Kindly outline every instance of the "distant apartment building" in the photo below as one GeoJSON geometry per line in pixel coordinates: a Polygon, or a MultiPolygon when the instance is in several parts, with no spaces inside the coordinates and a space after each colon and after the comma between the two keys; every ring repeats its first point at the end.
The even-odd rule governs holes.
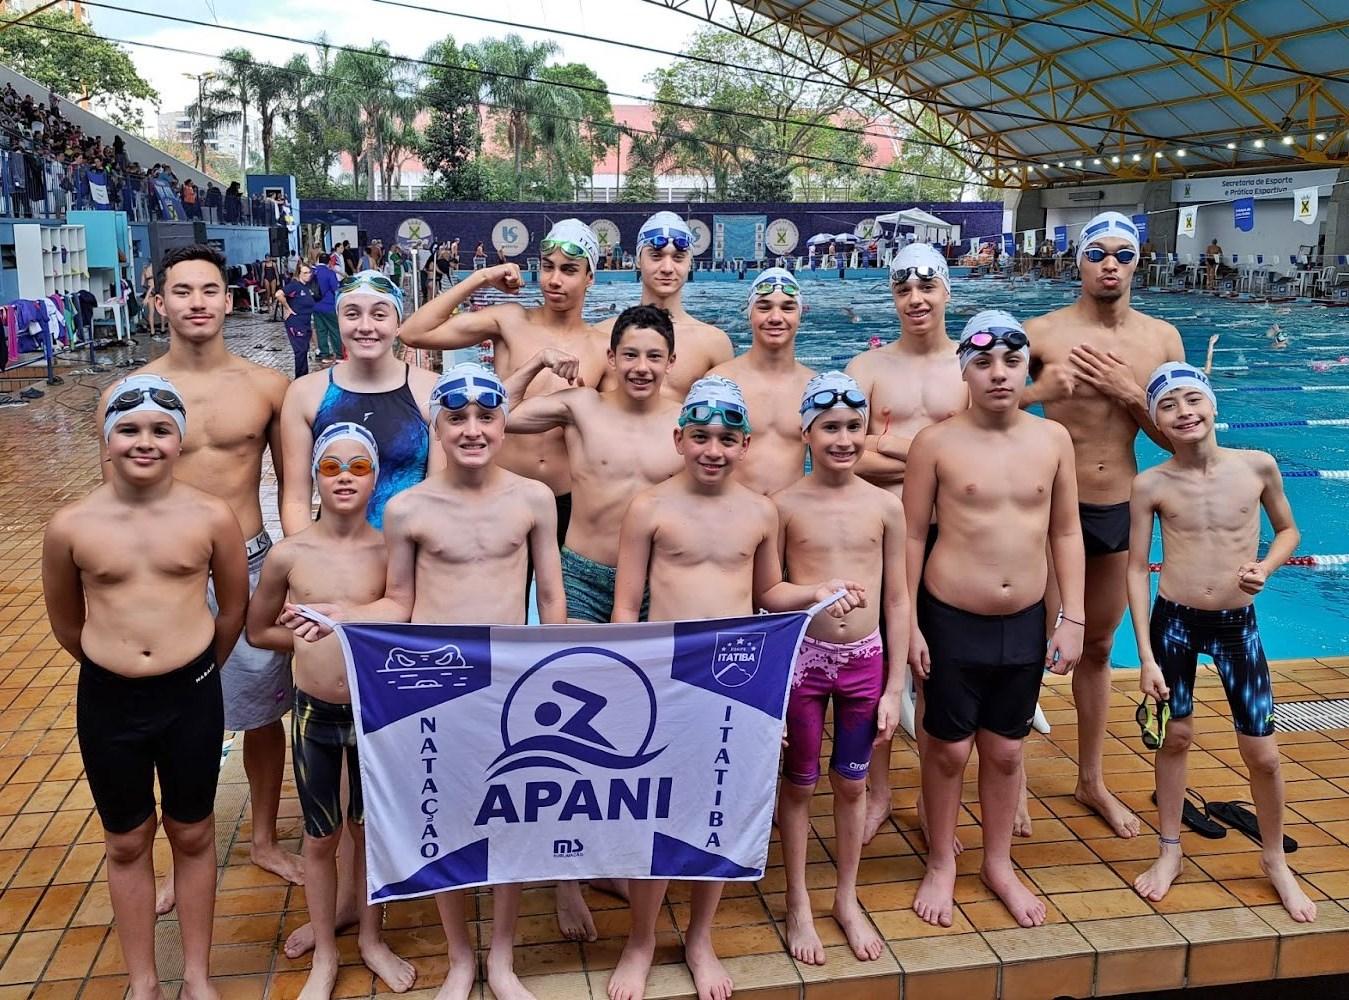
{"type": "MultiPolygon", "coordinates": [[[[191,147],[194,143],[192,118],[187,109],[162,112],[157,116],[157,134],[160,139],[178,142],[191,147]]],[[[238,121],[219,125],[206,131],[206,147],[212,152],[231,157],[237,161],[242,151],[242,122],[238,121]]],[[[250,150],[256,150],[260,131],[260,122],[250,118],[249,126],[250,150]]]]}

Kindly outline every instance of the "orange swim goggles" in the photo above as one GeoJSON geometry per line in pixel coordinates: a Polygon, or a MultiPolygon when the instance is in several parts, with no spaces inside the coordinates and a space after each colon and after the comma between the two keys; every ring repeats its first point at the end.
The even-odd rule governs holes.
{"type": "Polygon", "coordinates": [[[359,455],[346,463],[332,457],[322,458],[317,465],[318,473],[327,478],[334,478],[348,471],[355,477],[364,477],[370,475],[374,470],[374,464],[371,459],[359,455]]]}

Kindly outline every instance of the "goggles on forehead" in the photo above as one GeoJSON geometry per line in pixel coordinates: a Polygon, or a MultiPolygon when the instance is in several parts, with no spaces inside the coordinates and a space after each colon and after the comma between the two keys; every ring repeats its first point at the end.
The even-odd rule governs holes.
{"type": "Polygon", "coordinates": [[[350,292],[357,291],[364,287],[369,287],[389,295],[401,295],[401,289],[386,276],[381,274],[360,273],[343,279],[339,285],[339,292],[350,292]]]}
{"type": "Polygon", "coordinates": [[[582,259],[588,259],[589,255],[586,249],[580,244],[573,241],[554,239],[543,239],[540,244],[540,250],[543,255],[556,251],[560,251],[569,258],[582,259]]]}
{"type": "Polygon", "coordinates": [[[936,267],[929,265],[925,266],[910,266],[900,270],[894,270],[891,274],[891,283],[897,285],[906,283],[910,278],[915,277],[922,281],[929,281],[940,280],[940,273],[936,267]]]}
{"type": "Polygon", "coordinates": [[[153,403],[165,409],[179,411],[185,413],[185,407],[180,397],[175,393],[165,388],[147,387],[132,387],[124,390],[111,399],[106,411],[120,413],[136,409],[146,397],[153,403]]]}
{"type": "Polygon", "coordinates": [[[1083,257],[1093,263],[1100,263],[1107,257],[1114,257],[1121,265],[1126,265],[1134,261],[1138,255],[1138,251],[1128,247],[1121,248],[1112,252],[1098,246],[1092,246],[1083,251],[1083,257]]]}
{"type": "Polygon", "coordinates": [[[747,430],[749,422],[747,412],[744,408],[729,402],[694,404],[684,408],[678,420],[678,426],[683,427],[688,424],[707,425],[719,421],[728,428],[736,430],[747,430]]]}
{"type": "Polygon", "coordinates": [[[857,389],[823,389],[812,394],[803,401],[799,412],[803,414],[817,410],[822,411],[832,409],[842,402],[845,406],[855,409],[862,409],[867,407],[868,403],[867,397],[857,389]]]}
{"type": "Polygon", "coordinates": [[[961,341],[958,350],[964,352],[972,350],[982,352],[991,350],[1001,344],[1011,351],[1018,351],[1027,347],[1029,342],[1028,337],[1023,330],[1017,328],[995,327],[970,334],[961,341]]]}
{"type": "Polygon", "coordinates": [[[473,402],[486,409],[497,409],[506,404],[506,396],[497,385],[490,381],[475,378],[471,379],[456,379],[436,387],[431,396],[431,403],[452,411],[460,410],[473,402]]]}
{"type": "Polygon", "coordinates": [[[668,245],[674,245],[678,251],[688,251],[693,241],[693,237],[686,232],[679,230],[672,230],[668,227],[659,227],[640,232],[637,239],[638,247],[648,245],[658,250],[664,249],[668,245]]]}
{"type": "Polygon", "coordinates": [[[784,294],[794,298],[800,294],[800,288],[798,284],[783,278],[770,278],[759,282],[752,287],[752,294],[756,297],[761,297],[769,295],[776,291],[780,291],[784,294]]]}

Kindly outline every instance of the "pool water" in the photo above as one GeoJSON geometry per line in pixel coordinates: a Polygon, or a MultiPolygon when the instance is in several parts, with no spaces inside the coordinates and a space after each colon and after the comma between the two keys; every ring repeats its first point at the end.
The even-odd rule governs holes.
{"type": "MultiPolygon", "coordinates": [[[[1220,334],[1213,376],[1222,422],[1240,422],[1349,417],[1349,364],[1318,373],[1313,365],[1349,357],[1349,311],[1295,304],[1243,303],[1190,294],[1135,292],[1134,306],[1178,326],[1189,360],[1202,364],[1209,336],[1220,334]],[[1289,347],[1282,351],[1269,350],[1266,332],[1276,321],[1289,336],[1289,347]],[[1265,387],[1345,385],[1346,391],[1253,391],[1265,387]],[[1222,371],[1234,366],[1249,366],[1245,371],[1222,371]]],[[[1272,659],[1349,654],[1349,571],[1286,567],[1273,576],[1256,602],[1266,653],[1272,659]]],[[[802,284],[808,307],[797,341],[797,355],[815,368],[841,367],[875,335],[887,341],[897,336],[898,326],[885,280],[807,280],[802,284]]],[[[1220,431],[1220,442],[1229,447],[1262,449],[1274,455],[1283,470],[1349,469],[1349,427],[1299,427],[1220,431]]],[[[1302,538],[1298,554],[1349,554],[1349,480],[1290,478],[1284,482],[1302,538]]],[[[1073,301],[1077,287],[1064,283],[954,279],[947,328],[956,335],[967,317],[982,308],[1004,308],[1023,320],[1073,301]]],[[[746,287],[742,282],[694,282],[684,292],[689,312],[728,331],[740,352],[748,346],[749,336],[744,314],[746,287]]],[[[636,284],[597,284],[590,293],[586,317],[595,321],[638,301],[636,284]]],[[[1115,642],[1113,661],[1122,667],[1139,662],[1127,614],[1115,642]]],[[[1140,434],[1137,450],[1140,468],[1160,463],[1166,453],[1140,434]]],[[[1273,535],[1267,520],[1262,517],[1262,550],[1273,535]]],[[[1152,560],[1161,559],[1159,534],[1154,539],[1152,560]]]]}

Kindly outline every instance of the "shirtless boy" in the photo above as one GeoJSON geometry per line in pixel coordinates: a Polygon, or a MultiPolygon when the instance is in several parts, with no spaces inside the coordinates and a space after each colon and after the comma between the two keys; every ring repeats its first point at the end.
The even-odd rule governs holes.
{"type": "Polygon", "coordinates": [[[913,905],[920,918],[933,925],[951,927],[956,866],[953,842],[965,767],[973,747],[979,750],[979,787],[984,855],[980,876],[1023,928],[1044,923],[1046,907],[1018,878],[1009,858],[1013,823],[1021,790],[1022,742],[1030,730],[1044,669],[1069,672],[1082,652],[1083,557],[1071,439],[1064,428],[1019,410],[1029,365],[1028,337],[1009,314],[989,309],[969,319],[957,353],[970,393],[970,409],[919,432],[910,447],[904,498],[908,535],[906,565],[915,618],[909,650],[910,666],[924,682],[926,702],[923,724],[928,737],[921,765],[929,835],[927,870],[913,905]],[[1062,618],[1046,646],[1045,591],[1048,574],[1046,547],[1053,555],[1062,594],[1062,618]],[[924,566],[928,517],[935,504],[940,533],[924,566]]]}
{"type": "MultiPolygon", "coordinates": [[[[685,221],[674,212],[660,211],[648,218],[639,229],[636,250],[636,266],[641,282],[641,304],[657,306],[669,312],[680,348],[664,383],[663,393],[677,402],[682,400],[692,382],[716,366],[731,360],[735,351],[725,331],[692,317],[683,306],[682,293],[692,270],[694,234],[685,221]]],[[[596,326],[600,333],[609,337],[616,322],[611,320],[596,326]]],[[[613,388],[614,376],[606,372],[602,388],[613,388]]]]}
{"type": "MultiPolygon", "coordinates": [[[[858,476],[901,496],[908,449],[918,430],[956,414],[968,406],[968,394],[944,320],[950,297],[949,269],[943,255],[927,244],[914,242],[903,247],[890,261],[891,293],[900,326],[900,339],[884,347],[859,353],[846,368],[868,398],[869,426],[865,449],[855,468],[858,476]]],[[[892,741],[886,738],[877,742],[867,774],[867,808],[863,839],[869,843],[891,813],[890,769],[892,741]]],[[[926,737],[921,726],[922,693],[917,689],[912,717],[904,719],[906,725],[912,724],[920,753],[926,737]]],[[[901,712],[906,714],[909,679],[904,655],[891,660],[900,672],[901,712]]],[[[935,539],[935,524],[929,534],[935,539]]]]}
{"type": "Polygon", "coordinates": [[[216,876],[214,805],[224,727],[219,663],[224,662],[242,629],[247,598],[247,566],[238,521],[227,503],[173,477],[186,431],[186,408],[176,386],[160,376],[139,373],[117,383],[109,394],[103,421],[106,480],[87,497],[59,510],[48,524],[43,545],[43,582],[47,613],[55,638],[80,664],[76,711],[80,755],[105,834],[109,893],[133,1000],[162,999],[155,949],[155,891],[152,849],[156,827],[154,781],[158,776],[161,808],[181,890],[184,996],[190,1000],[215,1000],[209,969],[216,876]],[[208,609],[205,597],[208,573],[216,578],[217,610],[208,609]]]}
{"type": "MultiPolygon", "coordinates": [[[[669,427],[676,421],[681,405],[662,395],[662,386],[675,360],[673,327],[668,312],[655,306],[641,305],[624,310],[612,325],[606,378],[615,384],[604,392],[578,387],[527,399],[511,412],[506,430],[516,434],[540,433],[563,428],[575,502],[560,555],[569,623],[608,623],[612,617],[618,546],[616,530],[635,493],[669,479],[683,464],[670,442],[669,427]]],[[[595,940],[596,930],[587,904],[576,882],[558,882],[558,923],[565,938],[573,940],[595,940]]],[[[508,396],[517,399],[538,372],[549,367],[562,378],[576,378],[580,360],[561,351],[546,348],[519,368],[505,383],[508,396]]],[[[606,882],[607,888],[625,894],[626,882],[606,882]]]]}
{"type": "MultiPolygon", "coordinates": [[[[288,381],[281,373],[239,357],[227,349],[222,330],[233,303],[227,289],[224,258],[210,246],[195,245],[169,250],[161,261],[154,302],[169,326],[169,351],[139,370],[171,379],[193,417],[192,430],[185,438],[174,476],[225,501],[234,512],[246,540],[250,588],[255,587],[272,541],[264,526],[259,495],[264,451],[270,450],[272,464],[281,480],[280,412],[288,381]]],[[[252,824],[251,858],[253,863],[294,883],[302,883],[300,857],[282,850],[277,840],[276,822],[285,763],[285,734],[281,718],[289,708],[292,682],[288,656],[253,647],[242,636],[227,660],[220,661],[227,730],[243,732],[245,770],[249,781],[252,824]]],[[[174,886],[171,874],[162,887],[157,909],[163,914],[174,907],[174,886]]],[[[105,391],[98,409],[101,420],[111,395],[105,391]]],[[[208,584],[208,603],[214,606],[213,583],[208,584]]]]}
{"type": "MultiPolygon", "coordinates": [[[[378,473],[378,448],[372,434],[359,424],[340,422],[328,427],[315,443],[311,470],[320,495],[321,517],[310,526],[278,543],[268,561],[248,609],[247,628],[250,640],[259,647],[294,653],[295,689],[292,716],[292,755],[297,792],[304,820],[305,899],[314,936],[314,960],[299,1000],[329,1000],[336,981],[339,963],[336,938],[337,888],[336,853],[343,825],[341,777],[345,758],[348,787],[347,829],[353,842],[354,884],[364,886],[364,814],[354,718],[340,638],[331,634],[315,643],[295,642],[291,631],[276,623],[288,600],[296,604],[348,607],[370,604],[383,596],[387,569],[384,537],[368,523],[365,513],[378,473]]],[[[358,950],[367,967],[395,992],[405,992],[415,980],[415,969],[388,949],[380,934],[381,907],[366,905],[363,896],[358,903],[358,950]]]]}
{"type": "MultiPolygon", "coordinates": [[[[444,371],[431,395],[431,426],[447,458],[447,468],[389,500],[383,526],[389,561],[384,597],[375,603],[347,611],[318,608],[338,619],[467,624],[525,624],[527,552],[534,564],[540,621],[546,625],[566,622],[553,498],[544,485],[501,468],[495,460],[503,445],[509,404],[504,385],[489,368],[466,362],[444,371]]],[[[487,963],[488,983],[498,1000],[528,1000],[531,996],[513,972],[513,943],[521,886],[501,884],[494,889],[492,936],[487,963]]],[[[466,919],[465,890],[440,893],[436,899],[448,945],[450,969],[438,1000],[467,1000],[476,980],[476,958],[466,919]]],[[[289,604],[281,622],[307,641],[323,637],[327,630],[299,616],[296,607],[289,604]]]]}
{"type": "Polygon", "coordinates": [[[1192,738],[1193,687],[1198,653],[1210,656],[1219,672],[1232,714],[1240,753],[1249,771],[1262,848],[1261,865],[1290,916],[1297,922],[1314,921],[1317,910],[1288,867],[1283,844],[1284,789],[1274,725],[1274,708],[1270,678],[1257,627],[1253,598],[1296,549],[1299,538],[1276,461],[1265,452],[1220,448],[1215,435],[1216,398],[1205,375],[1190,366],[1170,362],[1157,368],[1146,386],[1152,420],[1172,444],[1175,457],[1135,477],[1131,502],[1131,540],[1128,574],[1129,603],[1140,655],[1140,686],[1145,697],[1169,703],[1170,717],[1155,763],[1160,845],[1158,861],[1135,880],[1134,887],[1146,900],[1162,900],[1183,868],[1180,832],[1185,791],[1187,754],[1192,738]],[[1165,558],[1149,622],[1149,554],[1154,516],[1160,520],[1165,558]],[[1257,558],[1262,506],[1275,533],[1264,559],[1257,558]]]}
{"type": "MultiPolygon", "coordinates": [[[[582,318],[585,298],[599,260],[599,243],[593,232],[577,219],[558,222],[540,244],[540,286],[545,300],[542,306],[526,308],[516,304],[499,304],[476,311],[455,313],[477,290],[489,285],[505,293],[518,294],[523,284],[517,264],[505,264],[476,271],[416,311],[401,327],[399,337],[410,347],[450,350],[474,346],[488,340],[493,341],[496,373],[504,379],[544,348],[557,348],[579,358],[579,377],[585,385],[598,386],[606,365],[604,345],[582,318]]],[[[508,436],[500,458],[500,467],[546,484],[555,495],[559,545],[564,538],[571,508],[571,480],[564,433],[560,428],[541,434],[508,436]]],[[[530,384],[524,398],[568,388],[568,382],[550,371],[540,371],[530,384]]]]}
{"type": "Polygon", "coordinates": [[[776,267],[765,270],[749,282],[748,315],[753,340],[747,353],[716,367],[711,374],[733,381],[741,388],[758,428],[753,451],[746,449],[743,459],[736,464],[737,481],[756,492],[768,496],[792,484],[803,475],[805,449],[802,442],[797,401],[814,371],[795,360],[794,346],[804,304],[800,284],[789,271],[776,267]]]}
{"type": "MultiPolygon", "coordinates": [[[[756,607],[780,612],[804,608],[844,588],[848,593],[828,609],[838,617],[865,603],[859,584],[835,580],[812,587],[783,582],[778,551],[779,517],[772,501],[738,482],[733,475],[748,449],[751,428],[744,397],[735,383],[715,375],[695,381],[683,403],[673,439],[685,467],[668,481],[636,495],[622,523],[613,621],[638,622],[645,588],[650,583],[650,620],[667,621],[753,614],[756,607]]],[[[611,1000],[642,998],[654,953],[656,923],[668,883],[664,880],[630,880],[633,928],[607,988],[611,1000]]],[[[705,880],[692,886],[689,924],[685,937],[685,958],[701,1000],[724,1000],[731,995],[733,982],[715,953],[711,933],[723,883],[705,880]]]]}
{"type": "Polygon", "coordinates": [[[840,619],[818,617],[809,627],[796,666],[787,708],[784,780],[780,785],[778,819],[787,878],[787,935],[790,952],[801,963],[823,965],[826,953],[816,930],[806,877],[806,856],[810,832],[810,804],[819,776],[819,761],[827,704],[833,700],[833,743],[829,780],[833,795],[837,875],[832,913],[859,961],[878,959],[885,946],[857,901],[856,886],[866,809],[865,784],[873,743],[890,740],[898,720],[902,661],[907,656],[910,613],[904,567],[905,530],[900,499],[854,474],[864,447],[867,424],[866,397],[853,379],[838,371],[817,375],[808,382],[801,404],[802,433],[812,456],[812,473],[773,497],[779,513],[782,560],[788,581],[799,582],[847,574],[856,577],[867,592],[883,598],[840,619]],[[880,603],[886,611],[884,643],[881,632],[880,603]],[[886,651],[890,651],[891,669],[886,669],[886,651]]]}
{"type": "Polygon", "coordinates": [[[1134,837],[1139,831],[1139,819],[1106,788],[1102,766],[1110,687],[1110,651],[1126,605],[1125,576],[1129,538],[1129,492],[1137,467],[1133,445],[1140,429],[1166,447],[1149,418],[1142,384],[1161,362],[1184,360],[1181,336],[1173,326],[1132,309],[1129,294],[1138,258],[1139,237],[1132,222],[1117,212],[1104,212],[1085,224],[1077,246],[1082,292],[1072,305],[1027,322],[1035,382],[1022,396],[1023,407],[1040,401],[1047,417],[1062,424],[1071,435],[1076,456],[1080,514],[1086,554],[1086,632],[1083,654],[1071,682],[1079,726],[1077,800],[1098,814],[1119,837],[1134,837]]]}

